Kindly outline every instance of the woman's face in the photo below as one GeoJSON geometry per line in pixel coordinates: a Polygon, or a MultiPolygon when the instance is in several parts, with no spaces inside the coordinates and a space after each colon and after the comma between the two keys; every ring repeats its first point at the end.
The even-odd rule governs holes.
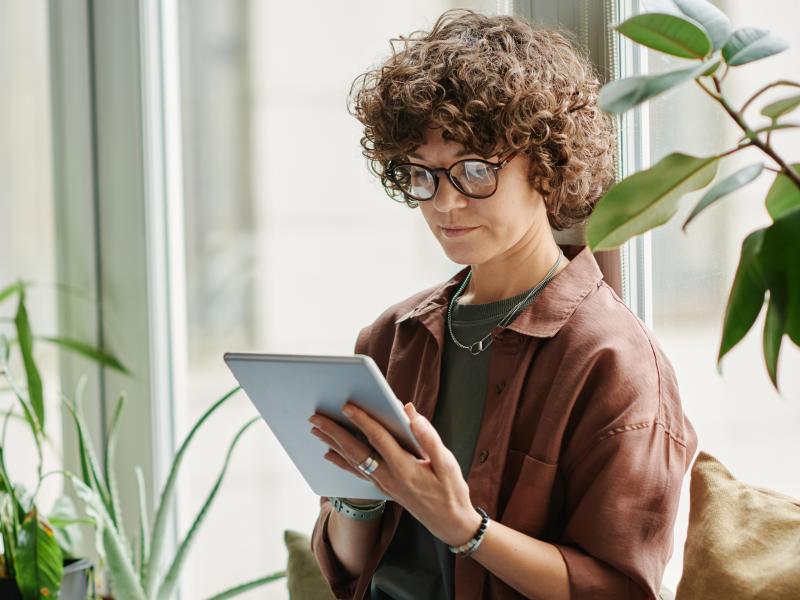
{"type": "MultiPolygon", "coordinates": [[[[438,191],[432,200],[419,202],[419,206],[431,230],[449,258],[455,263],[478,265],[497,259],[521,249],[531,240],[539,237],[536,233],[539,228],[549,227],[544,202],[541,195],[527,181],[529,158],[523,154],[518,154],[502,169],[498,171],[498,186],[493,195],[483,199],[470,198],[454,187],[444,173],[439,174],[438,191]],[[457,235],[449,234],[442,227],[466,226],[475,228],[457,235]]],[[[476,154],[456,155],[464,148],[459,144],[442,140],[440,128],[428,128],[425,143],[409,156],[411,160],[432,168],[447,167],[464,158],[483,158],[476,154]]],[[[496,163],[501,157],[494,156],[487,159],[496,163]]]]}

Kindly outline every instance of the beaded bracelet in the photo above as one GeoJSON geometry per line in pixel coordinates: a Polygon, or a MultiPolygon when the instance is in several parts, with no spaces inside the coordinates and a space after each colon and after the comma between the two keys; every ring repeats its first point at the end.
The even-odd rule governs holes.
{"type": "Polygon", "coordinates": [[[453,546],[447,545],[450,551],[460,557],[466,557],[472,554],[478,547],[482,541],[483,538],[490,521],[488,515],[483,508],[475,506],[475,509],[481,514],[482,518],[481,523],[475,535],[465,543],[458,546],[453,546]]]}

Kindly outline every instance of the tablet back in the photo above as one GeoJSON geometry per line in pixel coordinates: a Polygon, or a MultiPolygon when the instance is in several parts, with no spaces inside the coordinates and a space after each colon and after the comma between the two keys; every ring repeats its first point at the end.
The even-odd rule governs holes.
{"type": "Polygon", "coordinates": [[[390,430],[401,445],[419,457],[422,453],[410,429],[408,417],[372,358],[366,355],[356,354],[351,356],[225,353],[224,360],[247,395],[316,495],[371,499],[389,499],[370,481],[358,477],[322,457],[329,447],[310,432],[312,426],[307,419],[316,411],[321,412],[366,441],[362,433],[339,411],[348,398],[363,408],[390,430]]]}

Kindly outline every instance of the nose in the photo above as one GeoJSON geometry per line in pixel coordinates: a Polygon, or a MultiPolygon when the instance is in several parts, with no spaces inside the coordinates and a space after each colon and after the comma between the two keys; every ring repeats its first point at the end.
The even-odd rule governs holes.
{"type": "Polygon", "coordinates": [[[436,210],[440,212],[448,212],[454,208],[463,207],[468,204],[469,199],[458,190],[449,179],[445,173],[438,173],[439,181],[437,192],[431,202],[436,210]]]}

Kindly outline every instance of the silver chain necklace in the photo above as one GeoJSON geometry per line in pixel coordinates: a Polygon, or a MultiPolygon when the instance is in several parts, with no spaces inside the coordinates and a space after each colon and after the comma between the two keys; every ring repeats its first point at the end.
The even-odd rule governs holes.
{"type": "MultiPolygon", "coordinates": [[[[490,346],[493,341],[492,339],[484,345],[484,341],[491,336],[491,331],[485,336],[479,340],[468,346],[460,343],[456,338],[452,329],[452,308],[456,301],[461,294],[471,278],[472,270],[470,271],[453,297],[449,305],[447,314],[448,326],[452,340],[460,348],[467,349],[475,356],[490,346]]],[[[527,294],[525,298],[518,303],[492,328],[499,326],[504,326],[510,322],[516,316],[515,312],[528,301],[531,297],[535,297],[553,277],[564,255],[563,250],[559,247],[559,255],[555,263],[541,281],[527,294]]]]}

